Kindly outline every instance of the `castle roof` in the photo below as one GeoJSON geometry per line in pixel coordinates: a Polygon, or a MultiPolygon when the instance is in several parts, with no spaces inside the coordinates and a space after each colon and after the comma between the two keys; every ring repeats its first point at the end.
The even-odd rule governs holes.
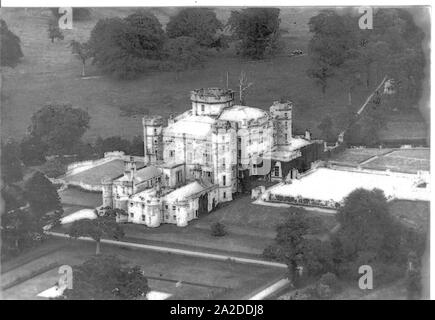
{"type": "Polygon", "coordinates": [[[194,196],[199,193],[212,188],[216,186],[214,185],[201,181],[195,181],[176,189],[170,193],[169,192],[166,196],[166,200],[169,202],[173,202],[185,200],[187,198],[194,196]]]}
{"type": "Polygon", "coordinates": [[[187,115],[186,116],[169,125],[165,130],[165,135],[182,135],[184,134],[203,137],[209,135],[213,125],[216,121],[216,119],[212,117],[207,116],[187,115]]]}
{"type": "Polygon", "coordinates": [[[233,121],[254,120],[262,118],[267,116],[268,114],[267,112],[261,109],[253,107],[235,105],[231,107],[225,108],[219,117],[220,120],[233,121]]]}
{"type": "MultiPolygon", "coordinates": [[[[138,183],[160,176],[162,174],[160,169],[157,167],[150,165],[136,171],[135,176],[134,174],[135,182],[138,183]]],[[[115,180],[120,181],[124,181],[128,179],[124,174],[117,179],[115,180]]]]}

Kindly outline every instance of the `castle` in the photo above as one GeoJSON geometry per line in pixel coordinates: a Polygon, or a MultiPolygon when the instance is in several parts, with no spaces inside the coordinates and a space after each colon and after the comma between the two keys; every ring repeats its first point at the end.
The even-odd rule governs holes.
{"type": "Polygon", "coordinates": [[[165,127],[162,116],[143,117],[144,155],[145,167],[138,169],[133,158],[125,162],[125,173],[116,179],[106,179],[102,182],[103,198],[103,207],[123,209],[124,215],[118,215],[117,221],[144,224],[150,227],[156,227],[163,223],[172,223],[178,226],[186,226],[190,220],[197,218],[200,214],[210,212],[220,203],[233,200],[233,194],[241,191],[241,180],[250,175],[259,175],[282,179],[289,171],[283,172],[281,163],[289,163],[293,160],[301,157],[301,149],[311,144],[309,132],[303,137],[293,137],[292,132],[292,101],[275,101],[268,112],[262,109],[234,104],[234,93],[231,89],[207,88],[192,91],[190,95],[191,109],[175,117],[170,117],[165,127]]]}

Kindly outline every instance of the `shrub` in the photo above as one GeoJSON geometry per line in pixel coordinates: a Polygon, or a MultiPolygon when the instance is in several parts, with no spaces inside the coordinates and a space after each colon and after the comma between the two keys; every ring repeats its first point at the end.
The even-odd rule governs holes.
{"type": "Polygon", "coordinates": [[[265,248],[262,254],[264,258],[268,260],[272,260],[279,261],[282,256],[282,250],[279,246],[275,244],[271,244],[265,248]]]}
{"type": "Polygon", "coordinates": [[[329,299],[335,294],[339,292],[341,288],[336,275],[333,273],[329,272],[324,274],[320,277],[320,278],[316,286],[316,293],[319,298],[324,299],[329,299]]]}
{"type": "Polygon", "coordinates": [[[226,236],[227,232],[225,229],[225,225],[221,224],[223,223],[216,222],[211,225],[211,231],[213,236],[218,237],[226,236]]]}

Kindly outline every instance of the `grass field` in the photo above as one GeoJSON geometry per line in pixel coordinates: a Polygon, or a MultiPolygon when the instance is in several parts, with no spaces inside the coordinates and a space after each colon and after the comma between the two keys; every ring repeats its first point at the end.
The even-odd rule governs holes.
{"type": "Polygon", "coordinates": [[[406,224],[417,229],[422,230],[426,232],[429,230],[430,216],[430,202],[416,201],[396,200],[391,202],[390,203],[390,209],[393,215],[406,224]]]}
{"type": "Polygon", "coordinates": [[[329,159],[330,161],[352,165],[357,165],[371,158],[372,157],[381,155],[387,153],[391,151],[391,149],[366,148],[365,148],[357,148],[353,149],[347,149],[335,155],[329,159]]]}
{"type": "Polygon", "coordinates": [[[379,157],[369,161],[361,166],[364,168],[379,170],[384,170],[389,169],[395,171],[415,173],[418,171],[430,171],[430,149],[424,149],[408,150],[404,149],[402,150],[397,150],[379,157]]]}
{"type": "MultiPolygon", "coordinates": [[[[172,294],[171,299],[240,299],[284,274],[285,270],[253,265],[249,265],[249,273],[247,265],[225,261],[220,261],[139,250],[125,249],[103,245],[101,250],[107,254],[113,254],[132,265],[138,265],[144,270],[145,274],[150,280],[149,284],[152,290],[162,291],[172,294]]],[[[93,243],[63,240],[56,239],[56,241],[65,241],[66,246],[60,250],[34,261],[33,266],[27,265],[10,270],[7,274],[11,278],[14,274],[19,274],[21,269],[27,270],[40,268],[52,262],[57,262],[61,264],[76,265],[93,255],[95,249],[93,243]]],[[[28,280],[3,292],[3,299],[35,299],[37,294],[53,286],[59,276],[56,268],[28,280]]]]}
{"type": "Polygon", "coordinates": [[[390,149],[386,148],[382,149],[372,148],[356,148],[354,149],[347,149],[333,156],[328,160],[333,163],[346,165],[355,167],[359,165],[363,168],[368,169],[381,170],[385,170],[389,169],[393,171],[412,173],[417,173],[417,171],[430,171],[430,149],[426,148],[400,149],[390,149]]]}
{"type": "MultiPolygon", "coordinates": [[[[347,107],[347,94],[340,83],[332,81],[325,96],[306,75],[309,59],[308,55],[292,58],[282,55],[269,60],[253,62],[239,59],[230,51],[209,57],[203,68],[182,72],[177,80],[174,72],[151,72],[134,81],[120,81],[99,75],[94,66],[88,66],[87,71],[88,75],[93,77],[86,79],[80,78],[81,64],[71,53],[68,44],[71,39],[86,40],[89,36],[90,31],[100,17],[126,16],[135,8],[107,8],[93,9],[93,17],[91,21],[75,23],[73,30],[65,30],[65,40],[53,43],[49,41],[47,34],[47,24],[51,14],[48,9],[1,8],[1,14],[11,30],[21,38],[24,57],[23,61],[14,69],[2,68],[1,108],[2,136],[22,137],[29,125],[31,114],[49,102],[67,102],[87,110],[91,116],[90,128],[84,137],[91,142],[98,136],[120,135],[129,138],[141,134],[140,114],[159,114],[165,116],[183,111],[189,108],[189,91],[196,88],[212,86],[225,86],[226,72],[229,72],[229,86],[235,89],[238,76],[241,70],[245,70],[250,82],[254,83],[247,96],[247,104],[267,109],[273,101],[286,96],[295,102],[294,117],[294,131],[299,131],[309,128],[318,136],[317,124],[322,120],[322,116],[327,114],[335,120],[337,132],[344,125],[340,118],[347,107]],[[139,114],[135,116],[122,116],[120,110],[134,110],[139,114]]],[[[306,51],[309,37],[307,22],[318,10],[314,8],[282,8],[281,13],[281,26],[289,32],[284,37],[286,51],[297,48],[306,51]]],[[[425,135],[425,126],[417,112],[412,116],[407,116],[407,129],[395,131],[394,135],[410,135],[418,129],[417,135],[425,135]]],[[[154,12],[164,25],[176,10],[172,8],[153,8],[154,12]]],[[[367,94],[367,90],[361,87],[356,89],[353,97],[355,110],[363,102],[367,94]]],[[[229,17],[230,9],[216,8],[218,17],[224,21],[229,17]]]]}

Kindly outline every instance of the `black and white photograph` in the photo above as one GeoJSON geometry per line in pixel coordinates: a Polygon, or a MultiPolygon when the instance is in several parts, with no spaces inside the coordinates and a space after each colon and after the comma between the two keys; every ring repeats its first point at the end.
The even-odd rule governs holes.
{"type": "Polygon", "coordinates": [[[357,3],[305,5],[301,2],[235,2],[230,5],[197,1],[166,1],[129,5],[120,1],[100,6],[68,4],[28,6],[8,1],[0,9],[0,35],[1,229],[0,300],[168,300],[160,312],[166,316],[214,317],[257,320],[271,312],[266,303],[291,306],[287,300],[427,300],[431,298],[430,258],[431,140],[431,6],[427,5],[357,3]],[[228,300],[209,309],[192,300],[228,300]]]}

